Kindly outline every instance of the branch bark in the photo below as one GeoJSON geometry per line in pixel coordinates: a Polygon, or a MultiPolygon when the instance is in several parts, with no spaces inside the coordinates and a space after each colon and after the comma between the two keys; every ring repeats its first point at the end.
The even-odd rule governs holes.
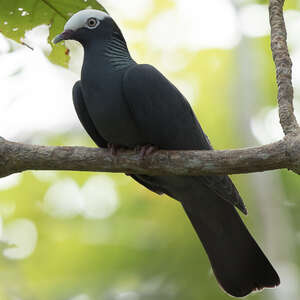
{"type": "Polygon", "coordinates": [[[112,156],[108,150],[96,148],[78,147],[50,147],[22,144],[6,141],[2,139],[0,143],[0,178],[13,173],[29,170],[64,170],[87,171],[116,172],[121,172],[131,174],[164,175],[188,175],[231,174],[257,172],[285,168],[300,170],[300,138],[295,144],[294,140],[287,139],[271,144],[259,147],[233,150],[211,151],[159,151],[148,157],[141,159],[140,155],[132,151],[119,152],[117,156],[112,156]]]}
{"type": "Polygon", "coordinates": [[[0,178],[14,173],[29,170],[63,170],[86,171],[119,172],[130,174],[165,175],[206,175],[248,173],[285,168],[291,169],[300,175],[300,137],[299,126],[293,112],[293,88],[291,80],[292,64],[289,54],[286,41],[286,31],[283,16],[283,8],[284,0],[270,0],[269,8],[271,31],[271,49],[276,68],[278,91],[278,101],[280,120],[285,135],[284,139],[275,143],[258,147],[233,150],[213,151],[159,151],[152,155],[143,159],[137,154],[131,151],[123,152],[113,157],[108,151],[97,148],[75,147],[49,147],[16,143],[0,138],[0,178]]]}
{"type": "Polygon", "coordinates": [[[269,11],[271,31],[271,49],[276,68],[276,76],[278,88],[278,101],[280,122],[285,135],[290,134],[295,134],[300,129],[294,114],[293,99],[292,72],[292,62],[289,55],[287,44],[287,34],[283,14],[283,7],[285,0],[270,0],[269,11]]]}

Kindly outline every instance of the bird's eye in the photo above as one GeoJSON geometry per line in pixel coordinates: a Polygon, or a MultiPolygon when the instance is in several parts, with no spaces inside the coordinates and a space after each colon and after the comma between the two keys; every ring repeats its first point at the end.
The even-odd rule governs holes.
{"type": "Polygon", "coordinates": [[[98,24],[98,20],[95,18],[89,18],[87,21],[87,26],[90,28],[95,28],[98,24]]]}

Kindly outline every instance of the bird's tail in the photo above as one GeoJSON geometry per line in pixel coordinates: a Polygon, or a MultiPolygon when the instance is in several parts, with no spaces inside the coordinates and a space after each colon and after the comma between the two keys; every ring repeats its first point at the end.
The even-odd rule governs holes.
{"type": "Polygon", "coordinates": [[[227,202],[215,195],[210,195],[209,200],[199,199],[189,199],[186,194],[185,199],[180,199],[185,211],[189,218],[206,251],[212,266],[215,275],[219,283],[226,292],[235,297],[243,297],[255,290],[259,290],[268,287],[274,287],[280,284],[280,280],[278,275],[264,254],[248,231],[234,207],[227,202]]]}

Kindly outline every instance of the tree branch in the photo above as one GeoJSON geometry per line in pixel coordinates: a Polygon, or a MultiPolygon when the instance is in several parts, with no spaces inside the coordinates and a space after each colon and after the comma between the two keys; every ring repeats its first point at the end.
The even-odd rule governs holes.
{"type": "Polygon", "coordinates": [[[289,55],[287,44],[287,34],[283,14],[283,7],[285,0],[270,0],[269,11],[271,30],[271,47],[273,58],[276,68],[276,76],[278,88],[278,101],[280,122],[285,135],[294,133],[300,129],[294,114],[293,99],[292,72],[292,62],[289,55]]]}
{"type": "Polygon", "coordinates": [[[143,159],[137,154],[131,151],[123,152],[113,157],[108,151],[97,148],[73,147],[51,147],[21,144],[7,141],[0,137],[0,178],[13,173],[29,170],[65,170],[86,171],[123,172],[129,174],[168,175],[206,175],[246,173],[286,168],[290,169],[300,174],[300,136],[298,123],[293,113],[293,89],[291,80],[292,64],[289,54],[286,41],[286,31],[283,16],[283,8],[284,0],[270,0],[271,48],[276,68],[278,91],[278,99],[280,122],[286,136],[283,140],[265,146],[242,149],[217,151],[159,151],[152,155],[143,159]]]}
{"type": "Polygon", "coordinates": [[[295,143],[287,139],[271,144],[263,146],[244,149],[215,151],[159,151],[148,157],[141,159],[140,155],[132,151],[121,151],[117,156],[113,156],[105,149],[81,147],[49,147],[33,145],[28,145],[5,141],[0,141],[0,177],[6,176],[12,173],[30,170],[64,170],[87,171],[116,172],[121,172],[131,174],[164,175],[189,175],[226,174],[247,173],[285,168],[300,169],[300,139],[295,143]]]}

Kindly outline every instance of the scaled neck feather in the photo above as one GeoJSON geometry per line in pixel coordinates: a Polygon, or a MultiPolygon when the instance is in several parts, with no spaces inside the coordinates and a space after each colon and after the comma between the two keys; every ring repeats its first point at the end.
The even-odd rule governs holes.
{"type": "Polygon", "coordinates": [[[108,58],[110,63],[111,63],[115,70],[121,70],[128,67],[129,66],[134,62],[130,55],[126,42],[120,30],[116,28],[113,32],[112,35],[111,39],[107,42],[105,50],[105,54],[108,58]]]}

